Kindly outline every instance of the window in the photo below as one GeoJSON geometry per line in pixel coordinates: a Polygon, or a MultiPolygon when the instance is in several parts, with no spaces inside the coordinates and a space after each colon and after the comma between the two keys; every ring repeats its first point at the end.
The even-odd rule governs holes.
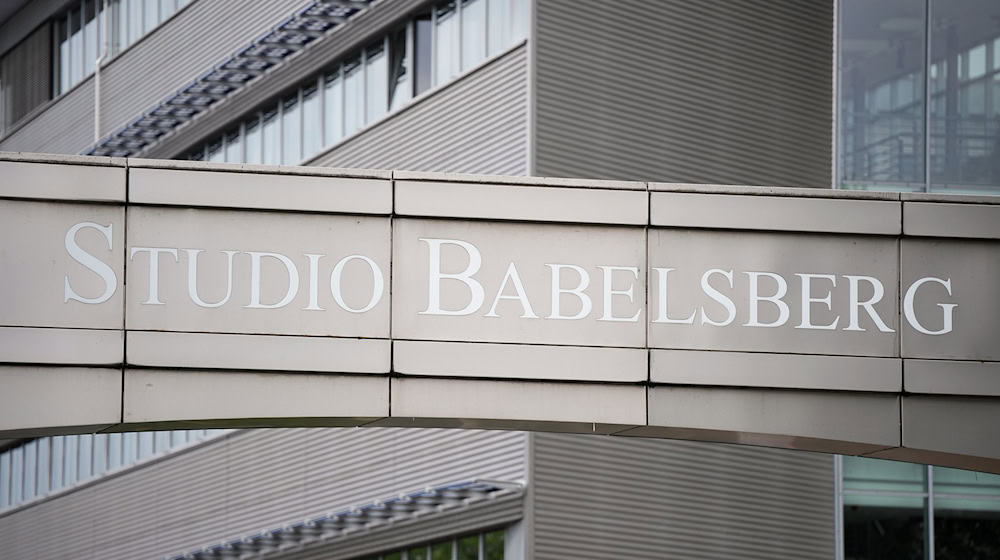
{"type": "Polygon", "coordinates": [[[839,498],[841,502],[843,558],[908,558],[925,559],[945,558],[1000,557],[1000,475],[973,472],[956,469],[857,457],[837,457],[841,474],[839,498]]]}
{"type": "Polygon", "coordinates": [[[366,557],[361,560],[504,560],[504,546],[505,530],[501,529],[485,533],[479,533],[408,548],[404,550],[395,550],[375,556],[366,557]]]}
{"type": "Polygon", "coordinates": [[[442,85],[523,40],[528,14],[526,0],[460,0],[441,3],[402,26],[305,81],[300,87],[271,102],[264,111],[248,116],[228,133],[193,149],[188,155],[189,160],[234,161],[231,157],[242,157],[246,163],[297,164],[342,141],[366,127],[406,107],[414,98],[438,85],[442,85]],[[247,150],[242,156],[235,147],[230,153],[229,147],[239,144],[247,150]]]}
{"type": "Polygon", "coordinates": [[[0,511],[43,497],[77,483],[86,482],[113,470],[132,465],[141,459],[172,451],[197,442],[226,433],[231,430],[175,430],[171,431],[116,434],[90,434],[44,437],[29,441],[0,453],[0,511]]]}

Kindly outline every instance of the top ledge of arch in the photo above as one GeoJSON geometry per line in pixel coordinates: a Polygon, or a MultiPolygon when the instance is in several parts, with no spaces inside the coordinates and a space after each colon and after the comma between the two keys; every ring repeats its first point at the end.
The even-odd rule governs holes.
{"type": "Polygon", "coordinates": [[[447,182],[477,184],[531,186],[588,188],[643,191],[647,188],[645,182],[637,181],[627,181],[569,178],[469,174],[397,170],[392,172],[392,179],[397,180],[447,182]]]}
{"type": "Polygon", "coordinates": [[[900,201],[900,193],[888,192],[842,190],[822,188],[811,188],[776,186],[755,186],[731,185],[676,183],[650,182],[649,187],[650,192],[666,192],[763,196],[841,199],[871,200],[886,201],[900,201]]]}
{"type": "Polygon", "coordinates": [[[206,162],[183,160],[170,160],[139,158],[128,158],[127,163],[129,168],[142,168],[205,171],[226,172],[237,172],[257,174],[291,175],[308,176],[380,179],[387,180],[393,176],[391,170],[296,166],[247,164],[206,162]]]}
{"type": "Polygon", "coordinates": [[[36,163],[71,164],[92,166],[111,167],[125,167],[127,162],[126,158],[118,157],[74,155],[42,153],[22,152],[8,152],[0,151],[0,161],[36,163]]]}

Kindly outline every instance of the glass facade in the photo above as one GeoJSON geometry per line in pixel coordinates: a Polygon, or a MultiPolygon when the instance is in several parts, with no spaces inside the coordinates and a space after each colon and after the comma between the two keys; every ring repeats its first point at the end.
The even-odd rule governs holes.
{"type": "Polygon", "coordinates": [[[855,189],[968,193],[1000,193],[1000,3],[993,0],[840,0],[838,18],[837,187],[855,189]]]}
{"type": "Polygon", "coordinates": [[[505,531],[501,529],[495,531],[469,535],[457,538],[434,542],[401,550],[395,550],[380,555],[364,557],[360,560],[503,560],[505,531]]]}
{"type": "Polygon", "coordinates": [[[441,3],[385,36],[310,78],[294,92],[274,101],[263,111],[251,115],[224,133],[189,152],[188,157],[196,160],[295,165],[338,143],[362,129],[403,108],[416,97],[434,87],[443,85],[524,39],[527,27],[528,0],[461,0],[441,3]]]}
{"type": "Polygon", "coordinates": [[[79,0],[71,3],[64,13],[53,20],[53,81],[53,97],[67,91],[92,73],[97,59],[101,52],[105,36],[109,32],[109,51],[105,58],[113,57],[193,0],[112,0],[108,2],[109,17],[105,17],[103,0],[79,0]]]}
{"type": "Polygon", "coordinates": [[[840,492],[842,523],[842,557],[846,560],[862,560],[886,558],[924,560],[1000,558],[1000,475],[981,473],[956,469],[856,457],[839,457],[842,476],[840,492]]]}
{"type": "Polygon", "coordinates": [[[232,431],[218,429],[208,430],[179,430],[155,432],[136,432],[56,436],[34,439],[0,453],[0,512],[59,491],[78,483],[82,483],[139,462],[232,431]]]}

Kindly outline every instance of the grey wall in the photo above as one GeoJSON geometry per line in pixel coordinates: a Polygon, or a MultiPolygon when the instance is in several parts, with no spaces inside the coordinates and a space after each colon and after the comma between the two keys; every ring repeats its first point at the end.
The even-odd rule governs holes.
{"type": "Polygon", "coordinates": [[[423,429],[299,429],[239,431],[220,441],[173,455],[169,460],[150,463],[49,500],[0,516],[0,555],[4,560],[74,558],[114,559],[157,558],[293,522],[431,486],[479,478],[514,481],[524,478],[525,434],[517,432],[423,429]]]}
{"type": "Polygon", "coordinates": [[[537,0],[537,56],[536,163],[532,175],[654,180],[682,182],[828,187],[831,183],[832,2],[804,2],[792,0],[743,2],[666,0],[654,2],[623,0],[610,7],[606,3],[565,0],[537,0]]]}
{"type": "MultiPolygon", "coordinates": [[[[235,51],[277,23],[304,3],[300,0],[247,0],[243,2],[221,2],[208,0],[194,2],[114,59],[102,72],[102,136],[122,126],[235,51]]],[[[93,144],[94,126],[94,79],[92,75],[49,104],[44,112],[0,140],[0,150],[58,153],[79,153],[93,144]]]]}
{"type": "Polygon", "coordinates": [[[833,463],[830,455],[704,443],[535,433],[533,437],[534,553],[536,559],[596,559],[619,558],[642,559],[683,558],[832,558],[834,553],[833,463]]]}
{"type": "Polygon", "coordinates": [[[527,170],[526,48],[521,46],[473,73],[428,96],[382,122],[313,159],[308,165],[368,168],[391,168],[424,171],[525,175],[527,170]]]}

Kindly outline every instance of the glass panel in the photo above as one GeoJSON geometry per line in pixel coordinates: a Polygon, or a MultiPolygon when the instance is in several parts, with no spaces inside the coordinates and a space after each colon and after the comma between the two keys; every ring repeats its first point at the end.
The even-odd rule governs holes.
{"type": "Polygon", "coordinates": [[[37,453],[37,441],[32,441],[23,445],[24,451],[24,472],[23,495],[24,501],[33,498],[36,494],[38,460],[37,453]]]}
{"type": "Polygon", "coordinates": [[[164,21],[168,18],[175,12],[176,8],[175,4],[175,0],[160,0],[160,12],[159,16],[160,22],[164,21]]]}
{"type": "Polygon", "coordinates": [[[18,447],[11,450],[10,493],[10,503],[13,505],[20,503],[23,498],[23,448],[18,447]]]}
{"type": "Polygon", "coordinates": [[[208,146],[207,161],[214,162],[225,162],[225,155],[221,139],[211,142],[208,146]]]}
{"type": "Polygon", "coordinates": [[[139,432],[139,444],[138,459],[144,459],[150,457],[153,453],[153,434],[150,432],[139,432]]]}
{"type": "Polygon", "coordinates": [[[497,54],[510,44],[512,16],[512,11],[513,5],[511,0],[489,0],[488,5],[489,12],[488,17],[488,27],[487,31],[488,39],[488,52],[490,56],[497,54]]]}
{"type": "Polygon", "coordinates": [[[388,101],[388,61],[383,42],[367,49],[366,55],[365,88],[366,93],[365,110],[365,123],[369,124],[385,115],[388,101]]]}
{"type": "Polygon", "coordinates": [[[122,466],[130,465],[136,462],[138,458],[138,440],[137,433],[133,432],[127,432],[123,434],[122,449],[122,466]]]}
{"type": "Polygon", "coordinates": [[[510,18],[511,36],[506,46],[510,46],[527,38],[529,17],[528,13],[530,8],[527,0],[510,0],[511,5],[510,18]]]}
{"type": "Polygon", "coordinates": [[[923,102],[924,62],[924,0],[887,0],[880,2],[861,0],[843,0],[840,5],[838,133],[840,182],[843,188],[867,188],[883,190],[924,190],[924,106],[923,102]]]}
{"type": "Polygon", "coordinates": [[[479,535],[472,535],[457,540],[457,560],[479,560],[479,535]]]}
{"type": "Polygon", "coordinates": [[[129,45],[135,42],[143,33],[142,27],[143,21],[142,16],[143,0],[128,0],[128,8],[127,12],[129,21],[128,28],[128,36],[125,45],[129,45]]]}
{"type": "Polygon", "coordinates": [[[343,93],[338,68],[336,72],[328,73],[324,78],[324,145],[329,146],[343,138],[343,93]]]}
{"type": "Polygon", "coordinates": [[[408,560],[428,560],[428,550],[426,546],[421,546],[423,547],[413,548],[407,551],[407,556],[408,560]]]}
{"type": "Polygon", "coordinates": [[[263,113],[263,127],[262,131],[263,151],[263,164],[278,164],[280,161],[279,126],[277,115],[277,108],[263,113]]]}
{"type": "Polygon", "coordinates": [[[362,67],[359,59],[344,64],[344,135],[350,135],[361,127],[363,115],[363,92],[364,88],[362,67]]]}
{"type": "Polygon", "coordinates": [[[143,33],[147,33],[153,29],[157,25],[159,14],[158,0],[145,0],[143,7],[143,33]]]}
{"type": "Polygon", "coordinates": [[[86,76],[93,72],[98,50],[97,49],[98,40],[96,10],[96,5],[94,0],[86,0],[84,8],[84,39],[83,62],[83,75],[86,76]]]}
{"type": "MultiPolygon", "coordinates": [[[[243,163],[242,145],[240,137],[240,133],[238,129],[226,133],[225,138],[225,161],[232,163],[243,163]]],[[[157,451],[161,448],[157,447],[157,451]]]]}
{"type": "Polygon", "coordinates": [[[303,117],[302,121],[303,131],[303,137],[302,158],[310,157],[315,154],[321,149],[322,141],[322,117],[320,113],[320,97],[318,89],[315,85],[311,85],[303,90],[302,97],[302,105],[303,117]]]}
{"type": "Polygon", "coordinates": [[[167,451],[170,447],[170,431],[159,431],[154,433],[154,453],[159,454],[167,451]]]}
{"type": "Polygon", "coordinates": [[[993,86],[1000,77],[988,45],[992,45],[1000,34],[1000,4],[993,0],[953,0],[946,2],[931,2],[933,27],[930,40],[931,60],[940,66],[931,107],[930,190],[954,192],[1000,191],[1000,125],[995,116],[993,86]],[[983,25],[987,21],[993,21],[993,25],[983,25]]]}
{"type": "Polygon", "coordinates": [[[78,436],[65,436],[64,440],[63,457],[63,485],[68,486],[73,484],[78,480],[79,442],[78,436]]]}
{"type": "Polygon", "coordinates": [[[69,86],[70,88],[84,77],[82,73],[83,68],[82,63],[83,31],[81,27],[81,9],[75,9],[70,12],[69,19],[69,28],[70,38],[68,58],[70,67],[69,86]]]}
{"type": "Polygon", "coordinates": [[[173,430],[171,433],[171,448],[175,448],[184,444],[187,442],[187,431],[183,430],[173,430]]]}
{"type": "Polygon", "coordinates": [[[103,474],[107,470],[108,448],[108,434],[95,434],[93,442],[93,473],[95,476],[103,474]]]}
{"type": "Polygon", "coordinates": [[[462,38],[461,59],[462,71],[467,70],[482,62],[486,57],[486,0],[462,0],[461,21],[462,28],[461,32],[462,38]]]}
{"type": "MultiPolygon", "coordinates": [[[[880,491],[907,492],[922,494],[926,492],[925,480],[926,476],[926,469],[924,465],[859,457],[843,457],[843,486],[845,491],[880,491]]],[[[854,496],[845,496],[845,504],[849,498],[853,500],[854,496]]]]}
{"type": "Polygon", "coordinates": [[[50,474],[51,478],[50,486],[53,491],[58,490],[64,486],[63,481],[63,463],[65,436],[53,436],[52,441],[50,474]]]}
{"type": "Polygon", "coordinates": [[[396,111],[412,98],[412,91],[410,62],[406,52],[407,34],[406,28],[402,28],[393,33],[390,38],[390,47],[389,106],[390,111],[396,111]]]}
{"type": "Polygon", "coordinates": [[[459,40],[458,19],[456,15],[456,6],[454,0],[443,3],[435,8],[435,40],[434,44],[435,58],[434,85],[439,85],[449,81],[460,72],[459,59],[459,40]]]}
{"type": "Polygon", "coordinates": [[[432,23],[429,15],[418,17],[414,20],[414,42],[415,86],[414,95],[419,94],[431,88],[432,84],[432,23]]]}
{"type": "Polygon", "coordinates": [[[935,560],[955,560],[1000,558],[1000,500],[973,500],[969,499],[955,500],[945,498],[935,500],[934,538],[935,560]]]}
{"type": "Polygon", "coordinates": [[[50,488],[51,456],[51,438],[47,437],[39,439],[38,450],[37,490],[38,495],[43,495],[49,492],[50,488]]]}
{"type": "Polygon", "coordinates": [[[259,118],[253,118],[245,123],[245,163],[257,164],[261,163],[261,130],[259,118]]]}
{"type": "Polygon", "coordinates": [[[127,13],[128,5],[126,0],[116,0],[112,5],[112,24],[114,27],[114,33],[112,43],[112,52],[116,55],[127,46],[128,30],[128,18],[127,13]]]}
{"type": "Polygon", "coordinates": [[[92,467],[93,437],[91,433],[78,436],[78,463],[77,468],[78,476],[78,480],[83,481],[89,479],[92,473],[92,467]]]}
{"type": "Polygon", "coordinates": [[[9,451],[0,454],[0,507],[9,507],[11,504],[11,488],[10,484],[11,464],[11,454],[9,451]]]}
{"type": "Polygon", "coordinates": [[[108,469],[111,470],[119,468],[122,464],[122,434],[118,433],[109,434],[108,445],[108,469]]]}
{"type": "Polygon", "coordinates": [[[453,541],[450,541],[442,542],[431,545],[431,551],[430,560],[452,560],[453,541]]]}
{"type": "Polygon", "coordinates": [[[58,23],[57,34],[57,38],[59,47],[58,54],[59,80],[57,94],[64,92],[70,87],[70,71],[69,48],[68,21],[62,20],[58,23]]]}
{"type": "Polygon", "coordinates": [[[504,530],[500,530],[488,533],[484,537],[484,548],[485,556],[484,560],[503,560],[504,556],[504,530]]]}
{"type": "Polygon", "coordinates": [[[282,101],[283,110],[282,117],[282,163],[289,165],[293,165],[299,163],[302,158],[301,151],[301,114],[298,102],[298,95],[296,94],[282,101]]]}
{"type": "Polygon", "coordinates": [[[887,559],[924,560],[924,543],[925,517],[922,498],[908,498],[908,503],[893,507],[869,507],[854,505],[844,506],[844,558],[860,560],[865,559],[887,559]]]}

